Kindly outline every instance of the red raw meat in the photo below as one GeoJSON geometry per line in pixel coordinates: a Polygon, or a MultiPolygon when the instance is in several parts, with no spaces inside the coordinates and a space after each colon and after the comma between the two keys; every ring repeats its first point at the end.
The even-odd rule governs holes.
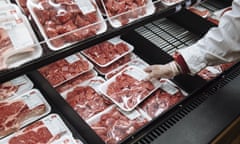
{"type": "Polygon", "coordinates": [[[155,92],[140,105],[140,109],[141,108],[152,118],[156,117],[164,111],[168,109],[172,106],[173,106],[183,99],[184,97],[182,93],[180,91],[178,92],[174,95],[170,95],[170,94],[166,92],[161,89],[159,89],[155,92]]]}
{"type": "Polygon", "coordinates": [[[145,11],[146,7],[140,8],[142,10],[135,10],[138,8],[143,6],[148,2],[145,0],[120,0],[122,1],[116,0],[104,0],[104,3],[109,16],[111,17],[117,15],[119,15],[118,19],[122,24],[123,25],[127,24],[131,18],[137,18],[137,17],[145,14],[146,13],[145,11]],[[124,13],[127,12],[129,12],[125,14],[121,14],[124,13]]]}
{"type": "Polygon", "coordinates": [[[0,84],[0,100],[6,99],[7,98],[11,96],[16,93],[18,89],[20,86],[16,86],[14,85],[10,82],[6,82],[2,84],[0,84]]]}
{"type": "Polygon", "coordinates": [[[142,126],[147,123],[147,120],[140,117],[133,120],[130,120],[116,109],[116,107],[109,112],[101,116],[99,121],[95,123],[91,124],[91,128],[108,144],[115,144],[127,137],[137,130],[142,126]]]}
{"type": "Polygon", "coordinates": [[[90,71],[91,72],[87,72],[83,74],[82,74],[79,76],[69,81],[68,81],[65,83],[57,87],[56,90],[60,93],[61,93],[71,88],[76,85],[81,83],[89,79],[94,77],[96,75],[90,71]]]}
{"type": "MultiPolygon", "coordinates": [[[[40,23],[44,29],[45,32],[48,38],[56,37],[56,36],[79,29],[90,24],[96,23],[98,20],[96,11],[85,15],[84,16],[76,3],[75,5],[75,1],[69,0],[68,1],[60,0],[53,1],[47,0],[43,0],[38,3],[41,8],[34,7],[33,10],[40,23]],[[48,21],[51,20],[55,25],[55,27],[53,27],[49,26],[48,21]],[[51,3],[57,3],[54,5],[51,3]],[[57,8],[55,5],[58,4],[57,8]]],[[[62,46],[67,43],[71,43],[77,41],[96,35],[97,30],[101,29],[100,28],[99,26],[93,28],[91,27],[73,33],[65,35],[62,38],[58,38],[51,41],[52,45],[56,47],[58,47],[62,46]]]]}
{"type": "Polygon", "coordinates": [[[0,112],[1,110],[0,117],[0,136],[4,136],[19,129],[20,126],[22,122],[32,117],[37,116],[43,114],[46,110],[46,106],[43,104],[40,105],[32,109],[29,109],[27,105],[23,101],[19,100],[18,101],[8,102],[4,102],[0,103],[0,112]]]}
{"type": "Polygon", "coordinates": [[[88,61],[85,60],[81,57],[77,55],[76,56],[80,59],[72,63],[68,63],[66,60],[66,59],[59,60],[49,65],[43,67],[39,69],[40,73],[54,86],[58,85],[58,84],[62,83],[67,80],[71,79],[76,76],[87,71],[88,71],[90,66],[88,61]]]}
{"type": "Polygon", "coordinates": [[[111,82],[108,86],[106,94],[117,102],[123,105],[124,108],[129,109],[133,108],[135,106],[143,99],[155,88],[153,84],[149,81],[139,81],[128,75],[123,72],[123,73],[117,76],[115,81],[111,82]]]}
{"type": "Polygon", "coordinates": [[[104,65],[111,62],[112,61],[123,54],[129,51],[127,44],[123,43],[121,43],[114,45],[111,43],[107,41],[103,42],[87,49],[83,51],[85,55],[86,55],[90,58],[96,63],[100,65],[104,65]]]}
{"type": "Polygon", "coordinates": [[[9,144],[43,144],[49,144],[55,140],[60,138],[61,137],[61,133],[58,134],[53,136],[46,126],[44,124],[42,121],[38,121],[34,123],[22,130],[20,134],[18,134],[10,139],[9,142],[9,144]]]}
{"type": "Polygon", "coordinates": [[[109,101],[105,99],[99,94],[91,87],[89,86],[79,86],[75,88],[74,89],[74,90],[68,93],[67,96],[66,100],[77,113],[85,120],[100,112],[104,110],[108,107],[110,103],[109,101]]]}
{"type": "Polygon", "coordinates": [[[131,62],[131,54],[129,54],[125,56],[115,62],[110,65],[106,67],[102,67],[95,65],[96,69],[103,74],[105,74],[119,67],[120,66],[121,66],[129,62],[130,60],[131,62]]]}

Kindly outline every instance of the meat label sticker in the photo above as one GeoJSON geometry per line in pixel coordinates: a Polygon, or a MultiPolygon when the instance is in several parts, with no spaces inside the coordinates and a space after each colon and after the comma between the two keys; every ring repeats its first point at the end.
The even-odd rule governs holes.
{"type": "Polygon", "coordinates": [[[116,45],[122,42],[122,40],[117,37],[118,38],[113,38],[108,40],[108,42],[109,42],[114,45],[116,45]]]}
{"type": "Polygon", "coordinates": [[[130,76],[139,81],[144,80],[147,76],[147,74],[145,73],[132,68],[131,69],[127,69],[127,71],[123,72],[126,74],[130,76]]]}
{"type": "Polygon", "coordinates": [[[140,117],[142,115],[136,110],[134,110],[130,112],[122,111],[124,110],[119,109],[120,112],[125,115],[128,119],[133,120],[140,117]]]}
{"type": "Polygon", "coordinates": [[[91,4],[90,0],[77,0],[77,3],[80,9],[84,15],[88,14],[89,13],[95,12],[96,10],[92,3],[91,4]]]}
{"type": "Polygon", "coordinates": [[[179,90],[173,86],[169,83],[168,82],[164,82],[164,84],[163,82],[160,88],[163,89],[163,90],[171,95],[175,95],[179,90]]]}
{"type": "Polygon", "coordinates": [[[65,60],[70,64],[72,64],[80,60],[80,58],[76,55],[72,55],[65,58],[65,60]]]}
{"type": "Polygon", "coordinates": [[[212,66],[208,66],[206,69],[213,74],[221,74],[221,70],[216,67],[212,66]]]}
{"type": "Polygon", "coordinates": [[[22,85],[26,83],[27,83],[28,79],[27,81],[26,77],[22,76],[21,77],[17,77],[17,78],[11,80],[11,83],[14,85],[22,85]]]}
{"type": "Polygon", "coordinates": [[[31,92],[27,94],[22,96],[22,98],[25,103],[30,108],[28,109],[32,109],[42,104],[44,104],[43,100],[40,98],[40,93],[39,93],[35,91],[31,91],[31,92]]]}
{"type": "Polygon", "coordinates": [[[68,130],[63,126],[66,126],[62,123],[64,122],[59,121],[61,120],[57,118],[59,117],[50,118],[50,117],[46,119],[45,119],[42,121],[44,124],[48,129],[53,136],[55,136],[59,134],[66,133],[64,132],[68,133],[68,130]]]}

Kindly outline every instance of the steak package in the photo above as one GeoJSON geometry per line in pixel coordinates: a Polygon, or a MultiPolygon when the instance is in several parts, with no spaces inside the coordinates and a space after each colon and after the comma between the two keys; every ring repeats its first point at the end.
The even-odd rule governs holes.
{"type": "Polygon", "coordinates": [[[104,98],[104,96],[100,94],[99,90],[99,86],[105,81],[103,78],[99,77],[95,77],[81,84],[77,85],[61,94],[71,107],[80,115],[82,119],[86,120],[90,118],[96,114],[104,110],[112,104],[108,99],[104,98]]]}
{"type": "Polygon", "coordinates": [[[20,142],[26,144],[71,144],[75,144],[75,142],[72,137],[72,133],[71,132],[60,117],[59,115],[55,114],[51,114],[46,117],[39,120],[26,127],[15,133],[1,140],[0,141],[1,144],[20,144],[20,142]],[[69,143],[69,141],[72,141],[72,143],[69,143]],[[64,142],[63,140],[67,140],[66,139],[68,140],[64,142]]]}
{"type": "Polygon", "coordinates": [[[148,65],[145,61],[140,58],[135,58],[137,59],[131,60],[131,61],[127,63],[122,66],[118,67],[118,68],[113,70],[105,75],[105,78],[108,79],[109,79],[124,69],[130,66],[135,66],[141,69],[143,69],[147,67],[148,65]]]}
{"type": "Polygon", "coordinates": [[[101,0],[103,6],[108,19],[111,25],[116,28],[129,23],[140,18],[153,14],[155,11],[155,7],[152,2],[151,0],[120,0],[122,1],[116,0],[101,0]]]}
{"type": "Polygon", "coordinates": [[[104,20],[97,6],[93,0],[80,0],[76,1],[72,0],[61,1],[57,0],[27,0],[27,7],[29,10],[41,33],[46,41],[47,44],[51,50],[59,50],[74,43],[79,41],[101,33],[105,32],[107,28],[104,20]]]}
{"type": "Polygon", "coordinates": [[[93,69],[93,66],[91,62],[90,62],[84,57],[79,53],[72,55],[43,67],[39,69],[40,73],[48,80],[53,87],[56,87],[63,83],[76,77],[80,75],[93,69]]]}
{"type": "Polygon", "coordinates": [[[105,82],[106,83],[102,84],[100,89],[103,94],[110,99],[123,110],[126,111],[131,111],[135,108],[145,99],[160,86],[160,81],[156,80],[145,80],[146,76],[147,78],[147,73],[143,72],[145,71],[134,66],[130,66],[125,69],[105,82]]]}
{"type": "Polygon", "coordinates": [[[204,18],[206,18],[210,16],[211,14],[209,10],[199,5],[195,6],[193,6],[187,9],[194,13],[204,18]]]}
{"type": "Polygon", "coordinates": [[[128,54],[124,56],[115,62],[106,67],[101,67],[97,65],[94,65],[94,66],[98,73],[102,74],[100,75],[105,75],[110,72],[127,63],[137,58],[137,56],[133,53],[129,53],[131,54],[128,54]]]}
{"type": "Polygon", "coordinates": [[[186,95],[187,97],[187,93],[182,90],[170,81],[168,80],[161,80],[161,86],[153,93],[143,102],[139,105],[140,111],[146,114],[151,118],[154,118],[158,116],[162,113],[178,103],[185,98],[186,95]]]}
{"type": "Polygon", "coordinates": [[[16,5],[10,4],[6,4],[8,5],[0,5],[1,12],[0,19],[0,57],[1,61],[0,62],[0,70],[14,68],[39,57],[40,57],[42,53],[42,49],[38,43],[38,42],[34,34],[28,21],[24,15],[22,15],[20,10],[16,5]],[[24,33],[24,37],[22,36],[24,33]]]}
{"type": "Polygon", "coordinates": [[[73,79],[66,82],[57,87],[56,86],[56,90],[60,93],[62,93],[67,90],[75,86],[76,85],[83,83],[83,82],[88,80],[92,78],[97,76],[97,72],[95,70],[91,70],[91,71],[84,73],[74,78],[73,79]]]}
{"type": "Polygon", "coordinates": [[[132,134],[137,130],[148,122],[146,118],[136,111],[133,112],[135,113],[128,113],[128,116],[127,116],[121,112],[115,107],[117,106],[110,106],[109,108],[88,120],[87,122],[90,126],[97,134],[97,135],[101,137],[103,141],[107,144],[115,144],[132,134]]]}
{"type": "Polygon", "coordinates": [[[122,57],[128,54],[134,50],[133,46],[120,39],[119,37],[115,37],[115,38],[105,41],[87,49],[83,50],[82,53],[93,62],[97,65],[101,67],[106,67],[118,60],[122,57]]]}
{"type": "Polygon", "coordinates": [[[49,113],[51,109],[50,105],[49,105],[40,92],[36,89],[33,89],[28,92],[14,98],[10,100],[2,101],[0,103],[0,107],[1,111],[0,116],[0,128],[1,126],[0,132],[0,136],[2,137],[7,135],[18,130],[18,129],[31,123],[43,116],[49,113]]]}
{"type": "Polygon", "coordinates": [[[18,77],[9,81],[5,82],[1,84],[0,85],[0,101],[3,100],[14,97],[15,96],[17,96],[22,94],[32,89],[33,88],[33,84],[31,80],[25,75],[18,77]]]}

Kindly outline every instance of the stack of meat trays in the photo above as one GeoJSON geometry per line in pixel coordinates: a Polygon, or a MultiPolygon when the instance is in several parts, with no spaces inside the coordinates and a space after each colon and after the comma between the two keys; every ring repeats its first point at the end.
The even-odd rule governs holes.
{"type": "Polygon", "coordinates": [[[95,115],[100,112],[105,110],[107,108],[112,104],[111,101],[110,101],[102,96],[102,95],[99,91],[99,86],[105,81],[103,78],[99,77],[95,77],[78,85],[74,85],[71,89],[67,90],[61,94],[63,97],[68,103],[79,115],[82,119],[87,120],[95,115]]]}
{"type": "Polygon", "coordinates": [[[127,24],[140,18],[153,14],[155,11],[155,7],[152,2],[152,0],[124,0],[120,1],[116,0],[101,0],[104,10],[106,15],[111,25],[116,28],[127,24]]]}
{"type": "MultiPolygon", "coordinates": [[[[50,0],[27,0],[27,9],[29,10],[32,17],[38,28],[46,41],[47,44],[50,49],[56,51],[65,48],[65,47],[82,40],[102,33],[106,31],[107,27],[105,22],[94,0],[77,0],[79,1],[71,0],[66,1],[50,0]]],[[[25,4],[19,3],[24,7],[25,4]]]]}
{"type": "Polygon", "coordinates": [[[97,134],[106,144],[115,144],[119,142],[128,136],[134,133],[135,132],[144,125],[150,121],[142,115],[141,114],[141,113],[135,110],[130,112],[124,112],[120,110],[114,105],[113,105],[109,107],[104,111],[96,115],[87,121],[87,122],[90,126],[97,134]]]}
{"type": "Polygon", "coordinates": [[[0,85],[0,101],[6,100],[6,99],[14,97],[22,94],[32,89],[33,88],[33,84],[31,80],[25,75],[23,75],[9,81],[5,82],[1,84],[0,85]]]}
{"type": "Polygon", "coordinates": [[[161,79],[161,86],[142,103],[139,105],[137,109],[144,115],[148,117],[150,119],[152,119],[158,116],[164,112],[177,104],[187,96],[188,94],[181,89],[169,80],[161,79]]]}
{"type": "Polygon", "coordinates": [[[46,78],[53,87],[57,87],[66,82],[74,78],[92,70],[93,68],[93,66],[91,62],[90,62],[84,57],[79,53],[72,55],[43,67],[39,69],[40,73],[46,78]]]}
{"type": "Polygon", "coordinates": [[[132,54],[132,52],[134,49],[135,48],[131,45],[122,40],[118,37],[116,37],[114,38],[109,40],[101,43],[82,51],[83,55],[85,55],[89,60],[93,62],[94,65],[96,70],[102,75],[104,75],[113,70],[119,67],[119,66],[123,65],[136,58],[136,56],[132,54]]]}
{"type": "Polygon", "coordinates": [[[225,71],[232,67],[235,63],[236,62],[230,62],[232,63],[227,63],[214,66],[208,66],[199,72],[198,75],[199,76],[204,79],[208,81],[212,80],[218,76],[225,71]]]}
{"type": "Polygon", "coordinates": [[[51,107],[42,95],[37,89],[32,89],[27,92],[22,94],[22,95],[15,96],[2,101],[0,101],[0,107],[1,111],[0,116],[0,125],[1,129],[0,132],[0,136],[1,138],[19,130],[20,128],[24,127],[40,118],[46,115],[51,111],[51,107]]]}
{"type": "Polygon", "coordinates": [[[1,144],[17,144],[21,143],[36,144],[40,143],[43,144],[84,144],[79,140],[75,140],[71,132],[65,124],[64,122],[59,115],[55,114],[51,114],[46,117],[41,119],[22,129],[17,132],[12,134],[5,138],[1,140],[0,141],[1,144]]]}
{"type": "Polygon", "coordinates": [[[4,4],[0,6],[1,11],[0,20],[0,59],[1,57],[0,66],[0,70],[9,69],[21,66],[21,65],[26,63],[41,56],[42,54],[42,49],[39,44],[28,21],[17,6],[13,4],[4,4]],[[24,33],[24,37],[22,36],[24,33]]]}

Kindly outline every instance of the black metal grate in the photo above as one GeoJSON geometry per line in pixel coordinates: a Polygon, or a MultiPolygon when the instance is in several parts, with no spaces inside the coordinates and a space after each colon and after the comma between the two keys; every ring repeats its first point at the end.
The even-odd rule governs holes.
{"type": "Polygon", "coordinates": [[[189,100],[186,104],[178,106],[181,107],[175,114],[170,117],[157,127],[151,131],[137,142],[135,143],[140,144],[148,144],[155,140],[156,139],[164,133],[174,125],[188,114],[195,109],[200,105],[212,95],[216,93],[216,92],[227,84],[235,78],[240,75],[240,63],[235,66],[236,67],[231,68],[232,70],[228,74],[224,75],[220,78],[205,91],[198,95],[193,98],[189,99],[189,100]]]}
{"type": "Polygon", "coordinates": [[[178,49],[184,48],[185,47],[191,45],[196,42],[199,38],[198,36],[180,26],[173,22],[165,18],[161,19],[154,21],[136,29],[135,31],[142,36],[147,39],[160,48],[164,51],[171,55],[178,49]]]}

